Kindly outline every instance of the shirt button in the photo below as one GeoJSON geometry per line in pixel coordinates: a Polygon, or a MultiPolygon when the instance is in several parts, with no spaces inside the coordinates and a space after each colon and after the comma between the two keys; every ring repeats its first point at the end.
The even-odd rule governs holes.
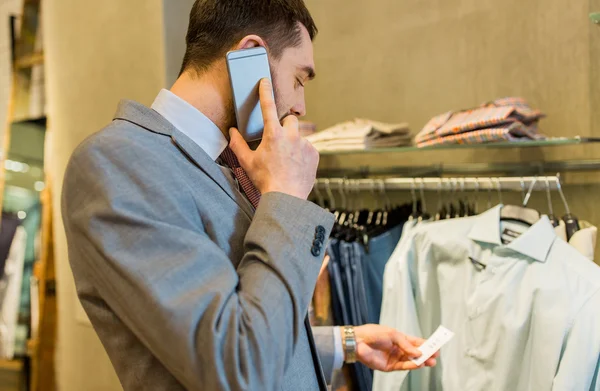
{"type": "Polygon", "coordinates": [[[477,351],[474,349],[467,349],[466,352],[465,352],[467,356],[475,358],[477,355],[477,351]]]}
{"type": "Polygon", "coordinates": [[[477,308],[469,315],[469,319],[473,320],[474,319],[478,317],[481,313],[481,310],[478,308],[477,308]]]}

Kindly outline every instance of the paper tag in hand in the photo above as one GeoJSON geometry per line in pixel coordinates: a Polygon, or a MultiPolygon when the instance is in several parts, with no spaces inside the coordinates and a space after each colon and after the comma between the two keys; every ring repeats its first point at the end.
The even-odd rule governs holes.
{"type": "Polygon", "coordinates": [[[428,340],[423,343],[418,349],[422,352],[422,356],[416,359],[411,359],[412,362],[418,366],[420,366],[431,357],[453,338],[454,333],[443,326],[440,326],[428,340]]]}

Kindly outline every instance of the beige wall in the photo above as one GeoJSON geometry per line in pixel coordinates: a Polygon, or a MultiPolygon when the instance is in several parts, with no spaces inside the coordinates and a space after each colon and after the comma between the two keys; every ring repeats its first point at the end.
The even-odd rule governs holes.
{"type": "Polygon", "coordinates": [[[466,108],[505,95],[522,95],[534,106],[542,109],[550,116],[542,123],[545,132],[551,135],[577,134],[586,135],[590,133],[590,32],[593,27],[588,18],[591,0],[574,0],[567,3],[561,0],[505,1],[500,4],[495,0],[379,1],[367,5],[362,0],[306,0],[321,30],[315,45],[319,78],[308,89],[310,117],[323,126],[355,116],[367,116],[389,121],[408,121],[415,130],[420,129],[431,116],[455,108],[466,108]]]}
{"type": "Polygon", "coordinates": [[[93,329],[78,316],[75,290],[68,262],[65,236],[60,214],[60,192],[64,170],[71,153],[82,140],[108,123],[111,119],[120,98],[135,99],[149,105],[158,91],[165,83],[165,70],[163,48],[162,0],[109,0],[97,4],[76,0],[45,0],[43,4],[49,111],[49,142],[47,148],[47,170],[53,179],[59,318],[57,362],[59,389],[63,391],[105,391],[122,389],[93,329]]]}
{"type": "MultiPolygon", "coordinates": [[[[549,117],[541,122],[542,132],[552,136],[600,136],[600,28],[589,22],[588,13],[600,10],[600,0],[533,0],[529,1],[459,0],[402,1],[382,0],[367,4],[361,0],[305,0],[321,31],[314,45],[318,77],[307,89],[308,118],[322,129],[335,123],[362,116],[385,121],[409,122],[415,133],[433,116],[452,109],[467,108],[503,96],[516,95],[525,97],[532,106],[542,109],[549,117]]],[[[378,155],[327,157],[322,158],[321,168],[355,168],[362,165],[376,166],[421,166],[429,164],[461,164],[498,162],[529,162],[600,158],[600,146],[571,146],[548,148],[444,151],[378,155]]],[[[574,213],[600,226],[600,210],[597,206],[597,196],[600,192],[600,173],[576,174],[565,173],[568,197],[574,213]]],[[[545,212],[548,208],[542,203],[538,206],[545,212]]],[[[562,206],[555,211],[564,214],[562,206]]]]}

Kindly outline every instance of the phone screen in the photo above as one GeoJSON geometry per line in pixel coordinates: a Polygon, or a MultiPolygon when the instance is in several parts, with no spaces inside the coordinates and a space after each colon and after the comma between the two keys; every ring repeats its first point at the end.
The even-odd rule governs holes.
{"type": "Polygon", "coordinates": [[[232,90],[238,129],[247,142],[261,140],[264,128],[264,122],[260,105],[259,94],[259,83],[261,79],[266,78],[271,79],[268,57],[266,50],[262,47],[247,49],[236,51],[232,51],[227,54],[227,62],[232,90]]]}

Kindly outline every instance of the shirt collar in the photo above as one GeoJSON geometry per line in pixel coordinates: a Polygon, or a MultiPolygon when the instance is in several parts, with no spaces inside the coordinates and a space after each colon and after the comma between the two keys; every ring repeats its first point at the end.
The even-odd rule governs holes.
{"type": "Polygon", "coordinates": [[[552,246],[556,238],[556,234],[547,216],[542,216],[540,220],[532,226],[525,232],[509,244],[504,247],[501,241],[500,224],[500,215],[503,205],[499,205],[474,218],[475,222],[468,236],[472,240],[497,245],[529,257],[540,262],[545,262],[552,246]]]}
{"type": "Polygon", "coordinates": [[[176,128],[188,137],[208,154],[213,161],[215,162],[228,145],[227,140],[217,126],[212,121],[196,108],[170,91],[162,88],[151,107],[168,121],[176,128]]]}

